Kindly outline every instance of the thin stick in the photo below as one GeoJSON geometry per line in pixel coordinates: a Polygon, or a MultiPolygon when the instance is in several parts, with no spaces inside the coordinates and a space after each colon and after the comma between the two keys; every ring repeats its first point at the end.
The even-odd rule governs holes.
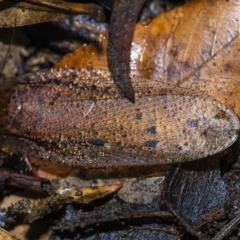
{"type": "Polygon", "coordinates": [[[225,237],[236,227],[237,227],[240,222],[240,214],[238,214],[235,218],[231,220],[228,224],[223,227],[220,232],[219,232],[211,239],[214,240],[221,240],[225,237]]]}
{"type": "Polygon", "coordinates": [[[178,220],[180,224],[186,228],[187,232],[191,234],[191,235],[195,237],[199,240],[200,240],[204,239],[203,235],[195,229],[191,223],[183,216],[182,215],[180,212],[175,210],[172,205],[166,198],[162,197],[163,202],[167,205],[166,206],[169,210],[178,220]]]}

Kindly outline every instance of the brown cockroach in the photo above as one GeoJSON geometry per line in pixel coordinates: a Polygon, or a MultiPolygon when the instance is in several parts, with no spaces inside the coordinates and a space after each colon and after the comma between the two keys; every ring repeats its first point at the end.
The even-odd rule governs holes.
{"type": "Polygon", "coordinates": [[[135,93],[135,104],[129,102],[116,87],[108,71],[95,69],[74,69],[65,68],[61,69],[52,69],[24,75],[15,79],[7,80],[7,84],[2,84],[0,88],[0,103],[1,107],[0,118],[1,133],[0,138],[0,150],[5,153],[20,153],[25,156],[51,160],[71,165],[86,167],[98,167],[142,165],[149,165],[165,163],[176,163],[190,161],[203,158],[219,152],[229,147],[236,139],[238,135],[239,125],[238,117],[232,111],[219,101],[202,93],[176,87],[154,80],[148,80],[135,76],[131,77],[135,93]]]}

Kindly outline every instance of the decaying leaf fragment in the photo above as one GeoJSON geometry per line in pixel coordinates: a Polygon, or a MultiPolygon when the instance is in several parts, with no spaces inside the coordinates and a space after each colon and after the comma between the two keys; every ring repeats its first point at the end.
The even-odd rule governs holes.
{"type": "Polygon", "coordinates": [[[137,77],[132,77],[136,100],[134,104],[125,99],[114,83],[108,71],[93,69],[66,69],[54,69],[26,75],[18,78],[16,83],[9,90],[3,89],[1,93],[1,106],[0,125],[3,129],[0,138],[0,150],[6,153],[18,152],[25,156],[60,162],[66,164],[92,168],[97,167],[143,165],[150,165],[191,161],[209,156],[228,148],[238,137],[239,123],[237,116],[222,103],[200,92],[195,92],[179,88],[151,79],[147,80],[137,77]]]}
{"type": "Polygon", "coordinates": [[[0,228],[0,240],[18,240],[18,238],[17,238],[2,228],[0,228]]]}
{"type": "Polygon", "coordinates": [[[66,188],[61,188],[56,192],[59,196],[68,198],[72,198],[72,202],[87,204],[96,199],[105,197],[107,195],[111,194],[115,192],[120,188],[122,187],[122,184],[108,184],[108,185],[89,187],[82,187],[81,189],[77,189],[73,187],[68,189],[66,188]]]}
{"type": "Polygon", "coordinates": [[[0,0],[0,20],[1,18],[0,27],[1,28],[13,27],[27,25],[43,22],[50,21],[56,19],[65,17],[72,14],[81,14],[83,13],[92,15],[98,18],[102,18],[102,12],[101,8],[97,4],[89,3],[81,4],[81,3],[66,1],[59,0],[55,3],[49,0],[39,0],[21,1],[16,3],[15,1],[4,1],[0,0]]]}
{"type": "Polygon", "coordinates": [[[102,198],[117,191],[118,189],[122,187],[122,184],[108,184],[108,185],[89,187],[83,187],[79,189],[75,188],[76,187],[66,188],[60,188],[60,189],[56,191],[56,194],[46,198],[40,200],[37,205],[33,207],[32,212],[28,215],[26,216],[25,221],[27,222],[31,222],[40,218],[44,217],[45,215],[58,210],[62,208],[65,205],[71,203],[71,204],[76,203],[87,204],[97,199],[102,198]]]}

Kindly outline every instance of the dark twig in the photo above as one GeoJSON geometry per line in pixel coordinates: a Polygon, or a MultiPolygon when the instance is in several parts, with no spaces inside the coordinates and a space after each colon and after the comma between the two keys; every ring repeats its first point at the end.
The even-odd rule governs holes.
{"type": "Polygon", "coordinates": [[[193,236],[200,240],[204,239],[203,235],[194,228],[193,224],[188,221],[184,216],[172,207],[172,205],[166,198],[162,197],[162,199],[166,206],[169,210],[178,220],[180,224],[186,228],[187,232],[191,234],[193,236]]]}
{"type": "Polygon", "coordinates": [[[48,195],[49,190],[51,193],[51,187],[50,182],[46,179],[45,179],[27,174],[23,174],[13,170],[4,168],[0,168],[0,182],[4,185],[5,185],[18,188],[36,192],[40,194],[47,195],[48,195]]]}
{"type": "Polygon", "coordinates": [[[71,206],[67,206],[67,216],[71,215],[74,216],[78,216],[73,219],[66,218],[59,226],[54,226],[50,229],[55,230],[70,230],[74,228],[84,228],[88,226],[103,224],[116,221],[126,221],[146,218],[157,219],[171,219],[174,217],[171,213],[164,211],[144,211],[134,210],[127,205],[117,204],[116,203],[112,205],[111,204],[100,207],[91,212],[84,212],[80,210],[76,212],[71,206]]]}
{"type": "Polygon", "coordinates": [[[194,227],[197,229],[199,229],[206,225],[208,223],[210,223],[214,221],[219,221],[226,218],[225,208],[224,204],[220,204],[222,205],[218,205],[215,207],[210,209],[205,213],[199,217],[196,221],[193,222],[194,227]]]}
{"type": "Polygon", "coordinates": [[[157,227],[131,227],[138,230],[156,231],[160,231],[172,234],[172,235],[176,235],[179,240],[179,235],[183,234],[180,231],[173,227],[169,226],[159,226],[157,227]]]}
{"type": "Polygon", "coordinates": [[[240,214],[238,215],[226,225],[221,229],[221,231],[216,234],[212,239],[213,240],[221,240],[225,237],[235,228],[239,225],[240,221],[240,214]]]}

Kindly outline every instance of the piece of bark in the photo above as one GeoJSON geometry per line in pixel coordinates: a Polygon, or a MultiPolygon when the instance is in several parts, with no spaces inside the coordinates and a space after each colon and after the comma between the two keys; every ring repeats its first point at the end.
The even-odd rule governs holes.
{"type": "Polygon", "coordinates": [[[0,167],[0,181],[2,189],[5,185],[8,186],[35,192],[44,195],[48,195],[49,191],[51,192],[51,188],[50,183],[47,179],[41,178],[27,174],[23,174],[13,170],[0,167]]]}

